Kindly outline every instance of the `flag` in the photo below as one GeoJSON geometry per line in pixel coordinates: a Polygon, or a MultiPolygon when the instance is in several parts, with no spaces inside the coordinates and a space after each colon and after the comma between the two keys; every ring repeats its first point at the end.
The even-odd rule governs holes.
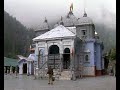
{"type": "Polygon", "coordinates": [[[73,2],[70,7],[70,11],[73,11],[73,2]]]}

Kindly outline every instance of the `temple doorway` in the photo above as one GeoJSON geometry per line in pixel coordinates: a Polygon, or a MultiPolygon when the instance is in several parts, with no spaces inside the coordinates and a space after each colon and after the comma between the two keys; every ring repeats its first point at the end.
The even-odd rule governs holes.
{"type": "Polygon", "coordinates": [[[54,69],[55,69],[59,68],[60,60],[59,47],[57,45],[53,45],[49,47],[48,61],[48,66],[50,66],[54,69]]]}
{"type": "Polygon", "coordinates": [[[64,50],[63,59],[63,69],[69,69],[70,67],[70,49],[69,48],[65,48],[64,50]]]}

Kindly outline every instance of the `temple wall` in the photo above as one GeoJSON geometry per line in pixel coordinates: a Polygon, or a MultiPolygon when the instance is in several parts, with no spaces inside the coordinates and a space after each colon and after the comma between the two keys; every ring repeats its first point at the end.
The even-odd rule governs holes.
{"type": "Polygon", "coordinates": [[[83,70],[83,76],[95,76],[95,67],[93,66],[91,67],[84,67],[83,70]]]}

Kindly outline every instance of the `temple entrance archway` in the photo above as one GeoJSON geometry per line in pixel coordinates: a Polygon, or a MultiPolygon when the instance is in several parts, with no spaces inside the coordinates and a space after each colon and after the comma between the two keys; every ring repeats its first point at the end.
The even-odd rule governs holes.
{"type": "Polygon", "coordinates": [[[69,48],[65,48],[64,50],[63,59],[63,69],[69,69],[70,65],[70,49],[69,48]]]}
{"type": "Polygon", "coordinates": [[[56,45],[52,45],[49,47],[48,60],[48,66],[50,66],[55,69],[59,68],[60,60],[59,47],[56,45]]]}

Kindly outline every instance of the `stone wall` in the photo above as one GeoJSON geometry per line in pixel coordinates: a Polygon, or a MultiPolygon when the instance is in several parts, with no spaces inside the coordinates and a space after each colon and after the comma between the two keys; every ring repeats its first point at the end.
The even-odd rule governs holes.
{"type": "Polygon", "coordinates": [[[91,67],[83,67],[83,76],[95,76],[95,67],[93,66],[91,67]]]}

